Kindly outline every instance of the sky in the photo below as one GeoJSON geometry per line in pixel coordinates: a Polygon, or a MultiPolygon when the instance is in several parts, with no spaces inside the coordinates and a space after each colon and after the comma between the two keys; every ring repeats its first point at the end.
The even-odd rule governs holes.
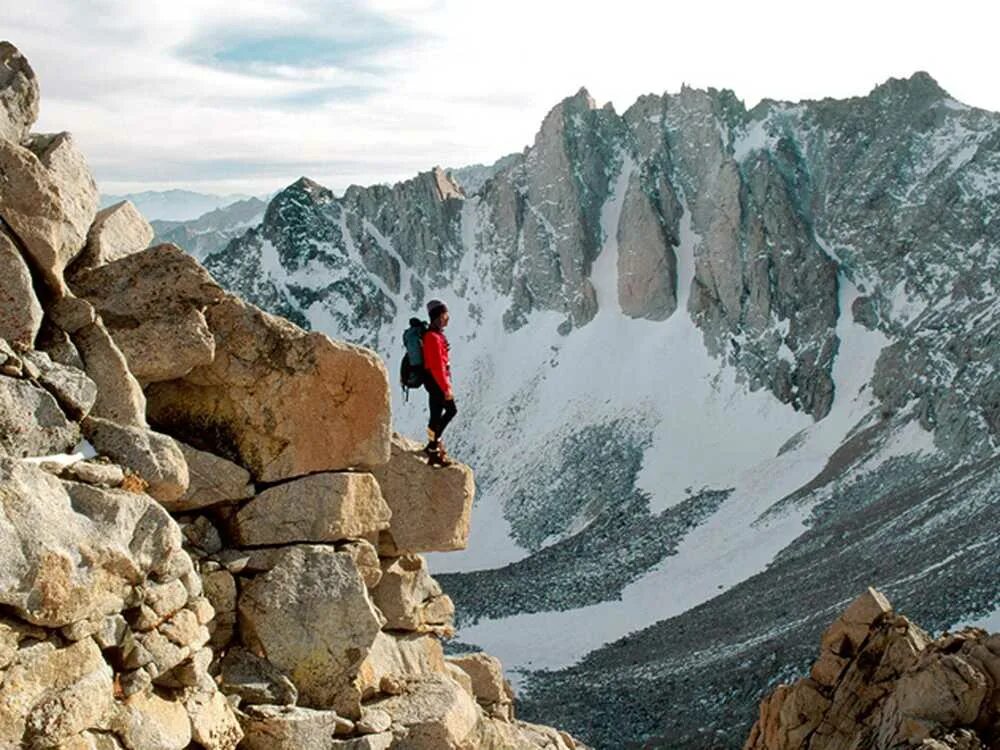
{"type": "Polygon", "coordinates": [[[0,0],[0,34],[24,52],[40,80],[42,99],[38,132],[71,130],[88,158],[103,193],[179,188],[219,194],[275,192],[304,174],[340,193],[350,184],[392,183],[433,167],[488,163],[530,144],[546,112],[584,85],[600,105],[609,101],[622,113],[641,94],[679,91],[682,84],[731,89],[750,107],[763,98],[793,100],[864,95],[881,82],[925,69],[954,97],[970,105],[1000,111],[994,36],[1000,17],[1000,5],[952,0],[948,3],[883,0],[824,2],[691,0],[687,2],[519,0],[168,0],[0,0]]]}

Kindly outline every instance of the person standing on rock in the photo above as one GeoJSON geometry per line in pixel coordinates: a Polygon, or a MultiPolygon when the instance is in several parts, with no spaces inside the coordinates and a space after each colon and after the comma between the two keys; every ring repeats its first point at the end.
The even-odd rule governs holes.
{"type": "Polygon", "coordinates": [[[444,332],[450,318],[447,306],[439,300],[432,300],[426,305],[431,324],[422,339],[422,351],[425,373],[424,383],[429,395],[429,404],[428,443],[424,450],[428,457],[428,464],[444,466],[450,464],[442,438],[444,430],[457,413],[451,381],[449,353],[450,347],[444,332]]]}

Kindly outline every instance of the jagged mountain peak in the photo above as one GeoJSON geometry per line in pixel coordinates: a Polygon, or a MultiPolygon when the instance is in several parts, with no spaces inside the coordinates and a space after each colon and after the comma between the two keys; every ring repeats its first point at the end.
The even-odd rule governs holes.
{"type": "Polygon", "coordinates": [[[564,121],[581,116],[598,109],[597,103],[585,87],[581,87],[575,94],[565,97],[551,109],[543,120],[540,132],[545,132],[557,128],[561,128],[564,121]]]}
{"type": "Polygon", "coordinates": [[[325,197],[330,193],[329,189],[308,177],[302,176],[286,188],[282,193],[291,193],[299,195],[303,194],[315,198],[325,197]]]}
{"type": "Polygon", "coordinates": [[[591,109],[597,108],[596,102],[588,90],[585,86],[581,86],[573,96],[567,98],[569,99],[579,101],[584,103],[591,109]]]}
{"type": "Polygon", "coordinates": [[[935,78],[925,71],[917,71],[908,77],[900,78],[891,77],[873,89],[870,96],[881,99],[894,99],[901,96],[922,102],[934,102],[952,98],[949,93],[942,88],[935,78]]]}

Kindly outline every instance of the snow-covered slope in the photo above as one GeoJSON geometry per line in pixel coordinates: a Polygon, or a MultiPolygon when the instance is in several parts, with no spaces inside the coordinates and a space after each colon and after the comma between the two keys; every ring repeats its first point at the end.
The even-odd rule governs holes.
{"type": "MultiPolygon", "coordinates": [[[[430,562],[458,606],[459,640],[498,654],[523,690],[522,715],[552,717],[598,747],[740,747],[759,697],[775,681],[807,667],[819,629],[866,585],[878,585],[903,608],[936,627],[989,617],[999,606],[1000,402],[997,280],[1000,276],[1000,116],[963,107],[920,74],[880,86],[866,98],[793,104],[767,102],[749,113],[729,92],[691,90],[641,99],[622,116],[580,92],[552,109],[530,149],[506,161],[470,195],[438,169],[391,187],[350,188],[343,197],[302,179],[272,199],[262,222],[205,262],[219,281],[259,304],[305,325],[375,347],[396,371],[406,320],[434,296],[450,302],[452,355],[459,414],[448,436],[449,450],[476,467],[478,491],[469,550],[430,562]]],[[[422,436],[425,404],[419,396],[393,404],[397,429],[422,436]]]]}

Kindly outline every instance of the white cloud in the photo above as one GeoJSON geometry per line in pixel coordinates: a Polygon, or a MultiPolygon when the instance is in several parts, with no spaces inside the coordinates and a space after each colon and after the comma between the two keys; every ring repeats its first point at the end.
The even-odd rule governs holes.
{"type": "Polygon", "coordinates": [[[3,0],[4,34],[27,54],[42,83],[43,98],[39,130],[72,130],[88,155],[104,191],[177,186],[216,192],[268,192],[307,174],[339,191],[353,182],[393,181],[433,166],[490,161],[529,143],[548,109],[584,84],[600,102],[611,100],[620,112],[643,93],[679,90],[681,83],[732,89],[751,106],[762,97],[790,99],[861,95],[886,78],[926,69],[955,97],[977,106],[1000,110],[1000,98],[993,81],[993,34],[1000,11],[960,0],[929,12],[912,3],[847,1],[822,5],[788,1],[657,3],[623,0],[610,4],[508,0],[503,3],[449,0],[291,1],[156,0],[148,2],[48,0],[43,4],[3,0]],[[209,64],[213,51],[238,45],[246,39],[306,36],[328,38],[336,56],[313,66],[278,60],[209,64]]]}

